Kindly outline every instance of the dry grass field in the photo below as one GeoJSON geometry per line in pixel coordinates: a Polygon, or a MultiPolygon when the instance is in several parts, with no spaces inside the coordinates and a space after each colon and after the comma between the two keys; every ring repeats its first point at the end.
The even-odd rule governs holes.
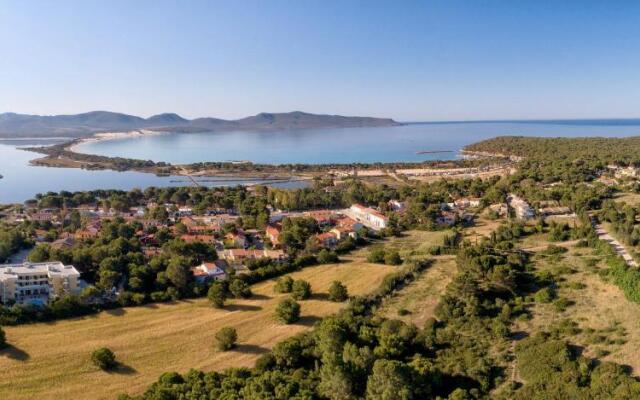
{"type": "MultiPolygon", "coordinates": [[[[532,309],[533,318],[529,321],[520,321],[517,328],[530,334],[540,330],[546,330],[564,320],[569,319],[577,323],[582,332],[566,338],[573,344],[582,348],[585,356],[630,366],[633,370],[633,375],[640,376],[640,331],[638,323],[640,319],[640,305],[627,300],[621,290],[613,284],[605,281],[598,274],[599,269],[606,268],[593,254],[593,250],[586,248],[575,248],[568,242],[560,244],[571,250],[556,260],[548,257],[536,257],[535,268],[540,271],[548,271],[555,275],[558,283],[557,298],[569,300],[569,306],[563,311],[556,308],[553,303],[535,303],[532,309]]],[[[534,244],[535,236],[527,239],[528,244],[534,244]]],[[[540,247],[544,242],[539,239],[538,243],[540,247]]]]}
{"type": "Polygon", "coordinates": [[[455,256],[438,256],[433,257],[435,261],[417,280],[411,283],[397,293],[398,294],[385,302],[379,311],[380,315],[392,319],[400,319],[408,323],[412,323],[421,328],[427,319],[434,316],[435,309],[440,300],[440,298],[447,286],[451,281],[456,271],[455,256]],[[406,314],[402,315],[398,312],[401,310],[406,310],[406,314]]]}
{"type": "Polygon", "coordinates": [[[377,287],[385,275],[392,271],[394,267],[369,264],[356,256],[343,263],[306,268],[291,275],[296,279],[306,279],[311,283],[315,294],[313,298],[302,302],[302,321],[292,325],[281,325],[273,320],[274,309],[283,295],[273,294],[273,280],[253,286],[254,297],[247,300],[235,300],[223,310],[215,310],[203,299],[133,308],[118,309],[88,317],[47,324],[37,324],[5,328],[11,348],[0,353],[0,399],[113,399],[120,393],[139,393],[165,371],[185,372],[189,369],[218,370],[233,366],[252,366],[256,359],[278,342],[288,337],[309,329],[319,318],[336,312],[342,305],[326,301],[326,293],[332,280],[339,280],[346,284],[351,294],[363,294],[377,287]],[[108,373],[98,370],[89,360],[92,350],[105,345],[114,351],[122,365],[117,371],[108,373]],[[229,352],[218,352],[213,348],[215,332],[224,325],[237,328],[239,347],[229,352]]]}
{"type": "Polygon", "coordinates": [[[640,194],[636,193],[621,193],[615,196],[615,202],[621,203],[623,202],[633,206],[637,206],[640,202],[640,194]]]}
{"type": "MultiPolygon", "coordinates": [[[[421,328],[427,319],[434,316],[435,309],[444,291],[456,272],[455,256],[444,255],[431,257],[435,262],[415,281],[410,284],[384,303],[379,312],[382,317],[400,319],[408,323],[412,323],[421,328]],[[400,315],[399,310],[403,310],[404,315],[400,315]]],[[[442,244],[443,237],[452,231],[429,232],[413,231],[407,232],[407,236],[400,239],[392,239],[385,247],[394,247],[399,250],[402,257],[424,257],[430,247],[442,244]]],[[[482,237],[487,236],[501,224],[503,220],[490,220],[480,216],[476,221],[475,226],[463,229],[464,238],[473,241],[482,237]]]]}

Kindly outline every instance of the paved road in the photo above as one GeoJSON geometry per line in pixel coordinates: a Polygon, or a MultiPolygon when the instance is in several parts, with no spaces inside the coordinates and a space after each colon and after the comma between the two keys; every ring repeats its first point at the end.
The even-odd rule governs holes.
{"type": "Polygon", "coordinates": [[[626,261],[629,266],[634,267],[638,267],[638,264],[629,253],[625,247],[617,240],[610,235],[600,224],[594,222],[594,227],[599,238],[609,243],[617,254],[621,256],[626,261]]]}

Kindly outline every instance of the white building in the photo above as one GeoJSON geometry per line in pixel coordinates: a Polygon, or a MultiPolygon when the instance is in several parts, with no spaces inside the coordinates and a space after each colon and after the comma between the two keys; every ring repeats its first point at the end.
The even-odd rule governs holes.
{"type": "Polygon", "coordinates": [[[73,266],[55,262],[33,263],[26,262],[22,264],[6,264],[0,265],[0,303],[6,303],[12,301],[19,303],[45,303],[58,296],[65,294],[77,294],[80,290],[79,282],[80,274],[73,266]]]}
{"type": "Polygon", "coordinates": [[[513,208],[518,219],[530,219],[535,216],[535,212],[533,208],[523,199],[514,194],[510,194],[508,197],[508,204],[513,208]]]}
{"type": "Polygon", "coordinates": [[[383,229],[387,227],[388,223],[388,218],[377,210],[370,208],[364,206],[359,204],[355,204],[350,207],[349,211],[351,215],[350,216],[360,223],[361,221],[364,225],[373,229],[383,229]]]}
{"type": "Polygon", "coordinates": [[[195,280],[199,282],[205,282],[209,280],[223,280],[226,278],[226,274],[225,270],[228,266],[224,260],[216,260],[212,262],[204,262],[200,265],[196,267],[192,268],[192,270],[195,280]]]}

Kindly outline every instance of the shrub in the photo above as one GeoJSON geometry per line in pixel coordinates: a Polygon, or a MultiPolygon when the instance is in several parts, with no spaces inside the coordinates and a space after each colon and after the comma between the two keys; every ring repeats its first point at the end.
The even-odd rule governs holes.
{"type": "Polygon", "coordinates": [[[367,257],[367,261],[373,263],[384,263],[385,252],[383,248],[375,248],[370,251],[370,252],[367,257]]]}
{"type": "Polygon", "coordinates": [[[223,327],[217,332],[215,336],[217,343],[217,348],[222,351],[226,351],[231,349],[235,347],[237,339],[237,333],[235,329],[231,327],[223,327]]]}
{"type": "Polygon", "coordinates": [[[536,292],[534,296],[535,301],[541,303],[549,303],[555,298],[555,294],[553,290],[549,287],[545,287],[536,292]]]}
{"type": "Polygon", "coordinates": [[[385,264],[390,265],[399,265],[402,263],[402,259],[397,251],[387,251],[384,257],[384,260],[385,264]]]}
{"type": "Polygon", "coordinates": [[[311,285],[307,281],[301,280],[295,280],[292,285],[292,291],[291,289],[292,297],[296,300],[301,300],[308,299],[311,295],[311,285]]]}
{"type": "Polygon", "coordinates": [[[226,298],[226,292],[223,286],[219,283],[215,283],[209,287],[207,294],[207,297],[211,303],[215,308],[223,308],[226,298]]]}
{"type": "Polygon", "coordinates": [[[554,302],[553,304],[556,311],[561,312],[565,311],[568,307],[574,304],[574,302],[566,298],[562,297],[555,301],[554,302]]]}
{"type": "Polygon", "coordinates": [[[5,333],[0,326],[0,349],[1,349],[7,346],[6,338],[6,334],[5,333]]]}
{"type": "Polygon", "coordinates": [[[237,298],[248,298],[252,296],[252,292],[248,283],[241,279],[235,279],[229,284],[229,289],[233,296],[237,298]]]}
{"type": "Polygon", "coordinates": [[[344,285],[339,281],[333,281],[329,289],[329,300],[336,302],[342,302],[348,299],[348,291],[345,285],[344,285]]]}
{"type": "Polygon", "coordinates": [[[283,276],[276,281],[276,285],[274,287],[274,291],[277,293],[290,293],[292,289],[293,282],[294,282],[292,278],[289,276],[283,276]]]}
{"type": "Polygon", "coordinates": [[[276,317],[279,322],[286,324],[290,324],[299,320],[300,318],[300,305],[295,300],[291,299],[285,299],[281,301],[276,309],[276,317]]]}
{"type": "Polygon", "coordinates": [[[96,350],[92,353],[91,358],[92,362],[98,367],[103,370],[107,370],[112,369],[117,365],[115,355],[109,348],[103,347],[96,350]]]}
{"type": "Polygon", "coordinates": [[[562,254],[568,252],[568,249],[564,247],[551,244],[547,246],[547,248],[541,253],[548,255],[557,255],[562,254]]]}
{"type": "Polygon", "coordinates": [[[322,249],[318,254],[317,257],[317,261],[321,264],[337,263],[339,260],[337,254],[326,249],[322,249]]]}

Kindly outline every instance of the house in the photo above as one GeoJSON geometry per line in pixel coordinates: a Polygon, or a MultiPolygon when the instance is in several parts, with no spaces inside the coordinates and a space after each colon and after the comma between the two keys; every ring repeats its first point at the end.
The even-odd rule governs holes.
{"type": "Polygon", "coordinates": [[[336,221],[335,226],[339,228],[349,228],[356,232],[357,232],[363,228],[364,226],[363,224],[347,216],[342,216],[341,218],[336,221]]]}
{"type": "Polygon", "coordinates": [[[334,211],[330,210],[316,210],[312,211],[308,211],[304,213],[304,215],[313,218],[320,227],[332,225],[337,218],[338,218],[338,214],[334,211]]]}
{"type": "Polygon", "coordinates": [[[226,272],[225,272],[228,267],[227,263],[223,260],[216,260],[212,262],[204,262],[200,265],[192,268],[192,272],[196,281],[202,283],[212,280],[224,280],[226,277],[226,272]]]}
{"type": "Polygon", "coordinates": [[[225,235],[225,238],[230,241],[236,246],[240,248],[246,248],[247,246],[247,238],[243,231],[239,230],[236,232],[230,232],[225,235]]]}
{"type": "Polygon", "coordinates": [[[273,247],[276,248],[280,247],[281,245],[279,238],[281,231],[281,225],[279,224],[271,224],[266,227],[265,232],[266,235],[269,239],[273,247]]]}
{"type": "Polygon", "coordinates": [[[71,248],[75,243],[76,242],[74,237],[70,236],[66,236],[66,237],[61,238],[51,243],[51,248],[56,249],[67,248],[71,248]]]}
{"type": "Polygon", "coordinates": [[[436,224],[444,226],[451,226],[455,224],[457,220],[457,215],[455,212],[449,211],[442,211],[440,215],[436,219],[436,224]]]}
{"type": "Polygon", "coordinates": [[[358,204],[353,204],[349,209],[351,216],[356,220],[373,229],[377,230],[386,228],[388,224],[388,219],[385,215],[374,209],[366,207],[362,205],[358,204]]]}
{"type": "Polygon", "coordinates": [[[475,207],[478,207],[481,203],[481,199],[477,198],[461,198],[454,201],[454,204],[456,208],[463,209],[475,207]]]}
{"type": "Polygon", "coordinates": [[[555,206],[553,207],[548,207],[540,208],[538,211],[541,216],[563,215],[567,215],[571,214],[571,210],[569,207],[559,206],[555,206]]]}
{"type": "Polygon", "coordinates": [[[269,258],[279,262],[284,262],[287,258],[286,254],[281,250],[265,250],[249,249],[251,250],[243,249],[225,249],[220,254],[221,259],[225,260],[230,266],[237,268],[243,266],[245,262],[261,258],[269,258]]]}
{"type": "Polygon", "coordinates": [[[185,234],[186,235],[181,235],[180,238],[186,242],[190,243],[199,241],[202,242],[209,244],[214,244],[215,242],[215,238],[213,235],[209,235],[203,234],[199,235],[185,234]]]}
{"type": "Polygon", "coordinates": [[[142,246],[142,251],[145,256],[150,258],[154,256],[158,255],[162,253],[162,249],[158,247],[146,246],[142,246]]]}
{"type": "Polygon", "coordinates": [[[335,247],[337,244],[338,238],[336,233],[332,232],[326,232],[316,235],[315,237],[317,241],[320,245],[324,247],[331,248],[335,247]]]}
{"type": "Polygon", "coordinates": [[[47,237],[47,235],[50,233],[46,230],[42,229],[35,229],[35,238],[37,242],[42,242],[46,241],[47,237]]]}
{"type": "Polygon", "coordinates": [[[38,212],[34,212],[29,216],[30,220],[34,221],[43,222],[51,222],[55,220],[56,216],[52,210],[48,209],[45,209],[38,212]]]}
{"type": "Polygon", "coordinates": [[[358,237],[357,233],[353,228],[346,226],[337,226],[330,230],[331,233],[335,234],[337,240],[342,240],[347,238],[348,237],[352,237],[350,238],[357,239],[358,237]]]}
{"type": "Polygon", "coordinates": [[[60,262],[31,263],[27,262],[21,264],[0,264],[0,302],[5,303],[13,301],[22,304],[26,303],[45,304],[56,297],[65,294],[78,294],[80,290],[80,274],[72,265],[65,265],[60,262]]]}
{"type": "Polygon", "coordinates": [[[80,240],[84,240],[93,238],[97,237],[99,233],[99,229],[98,227],[93,225],[90,225],[85,228],[86,229],[78,230],[74,234],[76,238],[80,240]]]}
{"type": "Polygon", "coordinates": [[[507,217],[508,215],[508,208],[507,204],[503,203],[494,203],[496,204],[492,204],[488,207],[490,211],[494,212],[500,217],[507,217]]]}
{"type": "Polygon", "coordinates": [[[390,200],[388,203],[388,204],[391,209],[392,210],[396,212],[403,212],[406,208],[406,204],[405,202],[401,202],[397,200],[390,200]]]}
{"type": "Polygon", "coordinates": [[[510,194],[507,199],[509,206],[513,208],[518,219],[530,219],[535,216],[535,212],[531,206],[523,199],[514,194],[510,194]]]}

